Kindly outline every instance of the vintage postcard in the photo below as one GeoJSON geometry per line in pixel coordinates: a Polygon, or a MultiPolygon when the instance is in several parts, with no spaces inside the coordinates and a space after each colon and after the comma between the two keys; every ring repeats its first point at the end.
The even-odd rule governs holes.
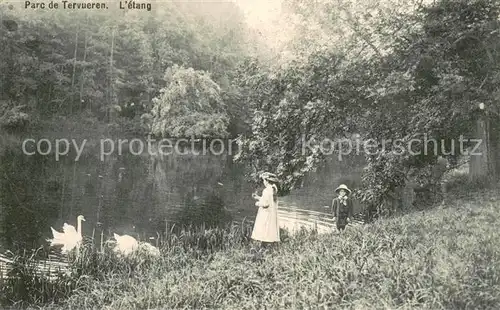
{"type": "Polygon", "coordinates": [[[0,309],[500,309],[500,26],[500,0],[181,0],[28,0],[0,0],[0,309]]]}

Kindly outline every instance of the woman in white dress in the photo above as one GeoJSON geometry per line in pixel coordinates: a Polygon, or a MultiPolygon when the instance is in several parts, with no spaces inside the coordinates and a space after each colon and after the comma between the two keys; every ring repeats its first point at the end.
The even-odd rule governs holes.
{"type": "Polygon", "coordinates": [[[277,187],[278,179],[273,173],[266,172],[261,175],[265,188],[262,193],[262,196],[259,196],[255,193],[251,196],[258,201],[254,204],[259,207],[255,221],[253,231],[251,237],[254,240],[262,242],[262,246],[265,246],[275,242],[280,242],[278,219],[277,187]]]}

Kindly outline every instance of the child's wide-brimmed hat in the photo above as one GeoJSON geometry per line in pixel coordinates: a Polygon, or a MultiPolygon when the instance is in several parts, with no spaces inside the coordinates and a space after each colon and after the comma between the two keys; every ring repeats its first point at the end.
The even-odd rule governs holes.
{"type": "Polygon", "coordinates": [[[266,180],[274,183],[278,183],[279,181],[279,180],[275,174],[269,172],[265,172],[261,174],[261,178],[264,180],[266,180]]]}
{"type": "Polygon", "coordinates": [[[342,189],[346,191],[347,191],[350,195],[351,191],[345,184],[342,184],[334,190],[336,191],[334,192],[338,193],[338,191],[342,189]]]}

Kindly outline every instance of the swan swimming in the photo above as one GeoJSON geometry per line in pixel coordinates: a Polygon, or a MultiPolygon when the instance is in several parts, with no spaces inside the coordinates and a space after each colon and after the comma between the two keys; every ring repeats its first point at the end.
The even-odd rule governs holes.
{"type": "Polygon", "coordinates": [[[52,226],[51,228],[53,236],[53,239],[47,239],[51,246],[63,245],[62,249],[61,249],[64,254],[68,254],[75,248],[79,248],[82,240],[82,221],[86,221],[83,215],[79,215],[77,218],[77,229],[72,225],[64,223],[63,228],[63,233],[56,231],[52,226]]]}

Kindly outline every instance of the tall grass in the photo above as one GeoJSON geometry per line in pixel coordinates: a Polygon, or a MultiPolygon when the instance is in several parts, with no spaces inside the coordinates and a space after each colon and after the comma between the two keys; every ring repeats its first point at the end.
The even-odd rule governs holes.
{"type": "Polygon", "coordinates": [[[172,226],[169,231],[159,238],[158,243],[163,259],[156,259],[141,253],[127,257],[119,257],[112,251],[112,245],[106,243],[104,247],[97,246],[95,242],[87,239],[80,249],[78,257],[73,256],[67,257],[68,267],[55,273],[41,272],[40,265],[46,265],[38,258],[42,256],[46,257],[48,253],[40,253],[44,248],[38,249],[32,253],[27,253],[15,256],[7,279],[0,280],[0,305],[18,306],[23,307],[29,305],[40,305],[59,302],[76,292],[85,291],[91,281],[103,281],[109,277],[129,277],[135,274],[140,274],[145,270],[150,270],[159,263],[168,263],[172,256],[178,260],[171,267],[188,266],[182,260],[198,259],[229,248],[235,248],[244,246],[250,243],[251,224],[244,222],[240,224],[231,224],[224,228],[213,228],[207,229],[204,225],[195,227],[189,226],[172,226]]]}
{"type": "MultiPolygon", "coordinates": [[[[284,235],[283,242],[271,252],[263,255],[250,251],[252,244],[248,239],[250,227],[235,226],[222,230],[193,230],[166,238],[161,246],[161,258],[126,261],[104,253],[85,254],[71,277],[80,281],[72,284],[73,290],[65,299],[45,298],[45,308],[70,309],[94,308],[99,309],[264,309],[334,309],[338,308],[357,309],[500,309],[500,234],[497,227],[500,223],[499,198],[496,190],[483,192],[479,195],[455,200],[447,208],[423,211],[389,219],[382,219],[370,225],[349,227],[343,234],[318,235],[304,231],[294,236],[284,235]]],[[[32,305],[43,305],[39,299],[27,301],[32,305]]]]}

